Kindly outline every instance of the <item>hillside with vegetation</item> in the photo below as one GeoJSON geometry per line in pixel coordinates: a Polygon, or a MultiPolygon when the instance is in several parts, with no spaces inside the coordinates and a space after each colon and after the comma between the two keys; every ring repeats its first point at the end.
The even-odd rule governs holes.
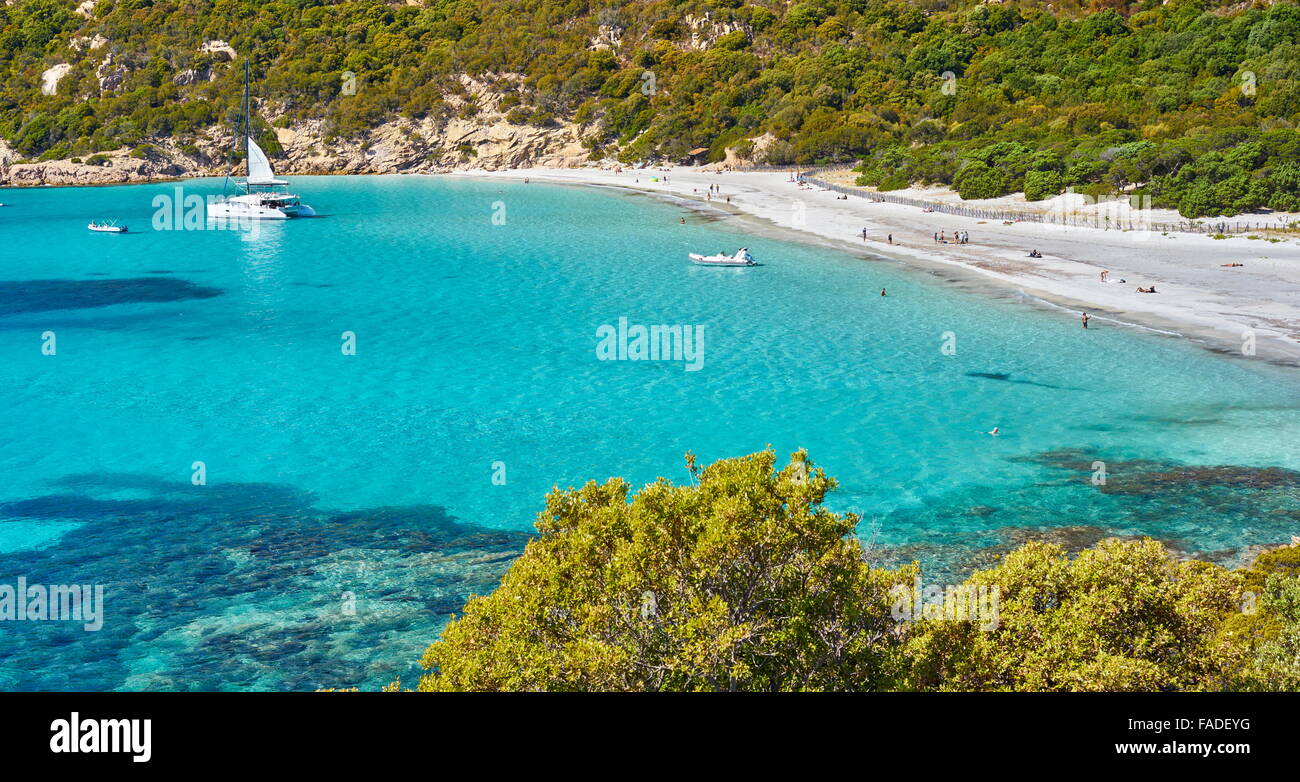
{"type": "Polygon", "coordinates": [[[1227,4],[1204,0],[1103,0],[1057,2],[944,0],[649,0],[604,3],[579,0],[350,0],[15,0],[0,7],[0,132],[15,160],[103,162],[105,152],[127,150],[138,158],[183,156],[183,168],[218,164],[239,100],[242,60],[251,60],[264,147],[277,154],[275,129],[305,133],[323,149],[344,141],[367,145],[378,126],[396,128],[418,159],[444,164],[472,161],[481,139],[452,138],[446,128],[490,121],[540,133],[564,130],[588,160],[675,161],[691,148],[707,147],[709,159],[775,164],[861,164],[861,183],[887,189],[922,183],[949,185],[970,199],[1023,191],[1032,201],[1075,187],[1097,193],[1136,191],[1189,216],[1300,208],[1300,7],[1289,1],[1227,4]]]}

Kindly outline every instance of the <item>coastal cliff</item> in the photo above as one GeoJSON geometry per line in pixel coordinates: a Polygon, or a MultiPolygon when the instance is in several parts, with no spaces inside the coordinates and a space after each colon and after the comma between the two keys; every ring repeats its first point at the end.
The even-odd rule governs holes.
{"type": "MultiPolygon", "coordinates": [[[[281,151],[273,156],[273,165],[280,174],[344,173],[348,174],[435,173],[468,168],[496,170],[526,166],[577,167],[588,161],[589,153],[580,142],[581,127],[572,122],[554,121],[543,127],[510,122],[502,94],[482,82],[465,77],[462,104],[477,108],[471,117],[407,119],[398,118],[379,125],[357,137],[345,139],[330,136],[323,120],[309,120],[272,128],[281,151]]],[[[182,144],[171,138],[151,138],[146,144],[98,153],[88,156],[25,162],[7,142],[0,140],[0,185],[15,186],[122,184],[195,176],[220,176],[225,173],[232,140],[231,129],[212,125],[190,143],[182,144]]]]}

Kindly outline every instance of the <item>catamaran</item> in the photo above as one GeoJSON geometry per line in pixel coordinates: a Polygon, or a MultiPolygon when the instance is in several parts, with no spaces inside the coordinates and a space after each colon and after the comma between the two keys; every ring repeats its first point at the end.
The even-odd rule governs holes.
{"type": "Polygon", "coordinates": [[[243,181],[235,180],[235,185],[245,191],[241,194],[224,197],[209,204],[207,212],[208,219],[283,219],[315,216],[315,210],[301,202],[298,196],[284,190],[289,182],[276,178],[268,157],[252,137],[250,117],[248,61],[245,65],[243,101],[240,121],[231,155],[231,166],[227,173],[225,186],[228,190],[235,164],[234,157],[241,140],[244,146],[248,174],[243,181]]]}
{"type": "Polygon", "coordinates": [[[697,265],[718,266],[754,266],[758,264],[746,248],[741,248],[733,255],[728,255],[724,253],[719,253],[709,256],[693,253],[689,254],[691,261],[697,265]]]}

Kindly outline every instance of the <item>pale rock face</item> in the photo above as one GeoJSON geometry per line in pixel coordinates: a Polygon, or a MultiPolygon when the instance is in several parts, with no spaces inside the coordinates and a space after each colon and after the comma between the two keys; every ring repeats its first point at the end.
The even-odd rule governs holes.
{"type": "Polygon", "coordinates": [[[0,180],[9,185],[21,186],[54,185],[86,185],[110,183],[142,182],[162,178],[179,176],[185,172],[180,165],[164,160],[155,162],[130,157],[126,148],[105,154],[108,158],[108,162],[101,166],[73,162],[68,160],[48,161],[10,165],[0,153],[0,180]]]}
{"type": "Polygon", "coordinates": [[[620,45],[623,32],[623,28],[615,25],[600,25],[597,34],[589,42],[589,48],[595,49],[600,48],[616,48],[620,45]]]}
{"type": "Polygon", "coordinates": [[[710,164],[702,168],[709,169],[738,168],[754,162],[763,160],[766,152],[778,138],[773,134],[769,132],[752,139],[753,147],[752,151],[747,158],[742,158],[735,147],[728,147],[725,151],[726,158],[718,163],[710,164]]]}
{"type": "Polygon", "coordinates": [[[108,92],[115,90],[122,85],[128,72],[126,67],[113,62],[111,55],[103,61],[98,68],[96,73],[101,91],[108,92]]]}
{"type": "MultiPolygon", "coordinates": [[[[484,109],[470,119],[438,119],[430,117],[417,121],[396,117],[358,138],[325,142],[327,128],[321,119],[298,122],[275,131],[284,152],[273,161],[278,175],[312,173],[434,173],[467,168],[497,170],[523,166],[580,167],[588,164],[588,151],[580,143],[579,127],[563,122],[547,128],[509,124],[501,113],[487,107],[497,106],[502,95],[489,86],[502,78],[518,83],[523,77],[517,74],[491,75],[480,81],[466,77],[461,80],[469,97],[484,109]],[[461,148],[474,150],[475,154],[462,153],[461,148]]],[[[100,167],[66,160],[10,165],[6,170],[5,148],[0,140],[0,182],[16,185],[68,184],[75,185],[145,181],[168,177],[221,175],[231,141],[231,128],[214,125],[192,142],[199,148],[199,155],[183,153],[176,139],[150,139],[161,152],[156,161],[131,158],[127,148],[107,153],[108,163],[100,167]]],[[[101,79],[127,69],[107,59],[101,67],[101,79]]],[[[447,99],[453,107],[464,101],[451,95],[447,99]]],[[[274,112],[264,117],[274,122],[274,112]]],[[[202,72],[184,78],[202,77],[202,72]]]]}
{"type": "Polygon", "coordinates": [[[72,65],[63,63],[54,66],[43,72],[41,92],[45,95],[56,95],[58,82],[72,69],[72,65]]]}
{"type": "Polygon", "coordinates": [[[183,86],[210,79],[210,70],[205,68],[200,70],[188,69],[178,72],[172,79],[173,83],[179,86],[183,86]]]}
{"type": "Polygon", "coordinates": [[[689,47],[696,50],[705,50],[711,47],[714,41],[719,37],[736,30],[746,30],[745,26],[738,22],[719,22],[714,20],[708,12],[699,17],[690,14],[684,15],[684,20],[691,32],[689,47]]]}
{"type": "Polygon", "coordinates": [[[202,44],[199,51],[203,53],[224,54],[228,60],[234,60],[237,56],[237,52],[226,42],[222,40],[209,40],[202,44]]]}
{"type": "Polygon", "coordinates": [[[75,13],[87,18],[90,18],[96,5],[96,0],[85,0],[75,9],[75,13]]]}
{"type": "Polygon", "coordinates": [[[80,36],[73,38],[69,43],[70,48],[79,52],[84,50],[93,51],[101,48],[108,43],[108,39],[98,34],[92,37],[80,36]]]}

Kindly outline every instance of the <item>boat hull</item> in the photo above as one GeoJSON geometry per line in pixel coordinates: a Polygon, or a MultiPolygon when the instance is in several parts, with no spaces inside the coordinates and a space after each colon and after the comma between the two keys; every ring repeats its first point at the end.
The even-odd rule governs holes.
{"type": "Polygon", "coordinates": [[[692,263],[696,265],[709,266],[734,267],[745,267],[758,265],[755,262],[747,260],[739,260],[732,258],[714,259],[696,254],[690,254],[689,256],[692,263]]]}
{"type": "Polygon", "coordinates": [[[310,206],[302,205],[291,207],[276,208],[238,204],[215,203],[208,206],[207,215],[208,219],[244,219],[267,220],[282,220],[315,216],[315,211],[310,206]]]}

